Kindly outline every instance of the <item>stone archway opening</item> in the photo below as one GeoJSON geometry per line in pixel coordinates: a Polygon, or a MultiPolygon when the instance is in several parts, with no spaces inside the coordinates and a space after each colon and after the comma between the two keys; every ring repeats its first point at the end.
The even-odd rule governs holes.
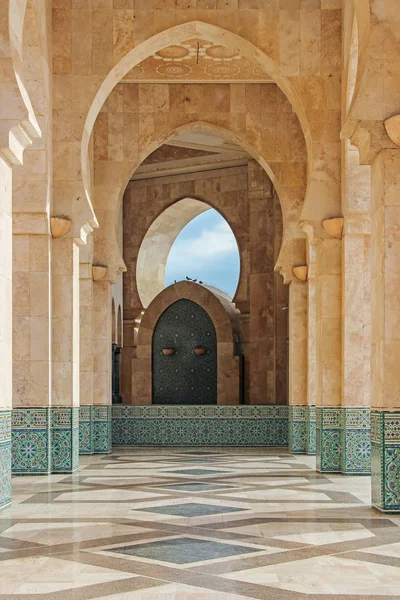
{"type": "MultiPolygon", "coordinates": [[[[178,281],[191,277],[187,280],[201,280],[194,274],[207,272],[207,268],[212,269],[212,259],[216,259],[219,252],[224,253],[223,245],[229,242],[230,246],[235,245],[237,260],[240,265],[240,255],[236,239],[228,221],[208,204],[195,198],[188,197],[179,200],[164,210],[153,222],[149,228],[142,242],[139,250],[136,271],[136,278],[138,291],[143,307],[147,308],[151,302],[170,282],[166,281],[167,265],[169,261],[170,272],[178,281]],[[221,218],[218,220],[219,232],[210,223],[208,230],[194,226],[196,218],[208,211],[219,214],[221,218]],[[180,241],[177,251],[171,256],[175,244],[189,223],[192,224],[192,236],[197,236],[190,239],[180,241]],[[175,261],[180,253],[182,264],[171,267],[171,260],[175,261]],[[202,261],[207,261],[203,269],[201,264],[202,261]],[[211,249],[210,244],[215,244],[211,249]],[[187,275],[182,274],[187,271],[187,275]]],[[[207,284],[214,283],[214,287],[223,289],[223,285],[215,285],[216,281],[210,272],[208,279],[203,282],[207,284]]],[[[236,291],[239,283],[240,267],[239,268],[234,286],[236,291]]],[[[222,263],[219,273],[225,268],[222,263]]]]}

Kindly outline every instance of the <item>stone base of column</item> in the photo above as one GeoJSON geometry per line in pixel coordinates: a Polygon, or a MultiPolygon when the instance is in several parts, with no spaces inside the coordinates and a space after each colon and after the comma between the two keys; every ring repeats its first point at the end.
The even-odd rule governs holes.
{"type": "Polygon", "coordinates": [[[50,423],[50,408],[34,408],[17,408],[12,410],[12,473],[15,475],[39,475],[51,473],[51,446],[50,423]]]}
{"type": "Polygon", "coordinates": [[[319,472],[330,473],[340,473],[341,469],[341,408],[327,408],[317,407],[316,412],[316,467],[319,472]]]}
{"type": "Polygon", "coordinates": [[[94,454],[94,426],[93,405],[81,405],[79,411],[79,455],[90,455],[94,454]]]}
{"type": "Polygon", "coordinates": [[[306,434],[306,453],[309,455],[316,455],[316,406],[307,406],[307,411],[306,434]]]}
{"type": "Polygon", "coordinates": [[[289,406],[289,452],[296,454],[305,454],[307,445],[307,418],[308,406],[289,406]]]}
{"type": "Polygon", "coordinates": [[[400,412],[372,412],[371,417],[371,431],[372,453],[371,463],[372,479],[372,502],[373,506],[382,512],[389,513],[400,513],[400,412]]]}
{"type": "Polygon", "coordinates": [[[11,501],[11,411],[1,411],[0,414],[0,511],[10,505],[11,501]]]}
{"type": "Polygon", "coordinates": [[[63,407],[55,408],[51,408],[51,439],[52,473],[70,473],[75,471],[79,465],[79,407],[63,407]]]}
{"type": "Polygon", "coordinates": [[[94,441],[94,454],[104,454],[111,453],[112,449],[112,445],[111,430],[112,426],[111,413],[111,405],[93,405],[94,441]]]}
{"type": "Polygon", "coordinates": [[[358,474],[369,475],[371,472],[371,424],[370,419],[371,413],[370,408],[342,408],[341,439],[341,472],[344,474],[358,474]]]}

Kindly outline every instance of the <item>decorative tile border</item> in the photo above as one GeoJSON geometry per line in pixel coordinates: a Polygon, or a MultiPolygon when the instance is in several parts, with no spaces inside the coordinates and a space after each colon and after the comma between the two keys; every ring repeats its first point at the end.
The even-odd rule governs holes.
{"type": "Polygon", "coordinates": [[[0,510],[8,506],[11,502],[11,497],[12,493],[11,488],[11,411],[1,411],[0,414],[0,510]]]}
{"type": "Polygon", "coordinates": [[[252,406],[248,405],[230,406],[142,406],[116,405],[112,408],[112,444],[118,446],[288,446],[288,406],[252,406]]]}
{"type": "Polygon", "coordinates": [[[372,504],[382,512],[400,512],[400,412],[372,412],[371,417],[371,432],[372,454],[371,464],[372,476],[372,504]]]}
{"type": "Polygon", "coordinates": [[[367,475],[371,473],[371,413],[370,408],[343,408],[342,413],[341,436],[341,472],[345,474],[365,474],[367,475]]]}
{"type": "Polygon", "coordinates": [[[79,455],[92,455],[94,452],[94,428],[93,405],[85,405],[79,407],[79,455]]]}
{"type": "Polygon", "coordinates": [[[341,408],[328,408],[316,407],[316,458],[317,470],[321,472],[334,473],[340,472],[341,468],[341,412],[341,408]]]}
{"type": "Polygon", "coordinates": [[[93,406],[93,428],[94,450],[94,454],[104,454],[111,453],[112,447],[111,405],[100,405],[98,406],[93,406]]]}
{"type": "Polygon", "coordinates": [[[52,473],[69,473],[75,471],[79,465],[79,407],[60,407],[58,408],[51,408],[51,441],[52,473]]]}
{"type": "Polygon", "coordinates": [[[307,420],[308,406],[289,406],[289,452],[296,454],[302,454],[306,453],[307,425],[307,420]]]}
{"type": "Polygon", "coordinates": [[[307,409],[306,437],[306,453],[309,455],[316,455],[316,406],[308,406],[307,409]]]}
{"type": "Polygon", "coordinates": [[[17,408],[12,410],[12,473],[18,475],[46,474],[51,472],[51,462],[50,449],[51,445],[50,434],[50,409],[46,408],[17,408]]]}

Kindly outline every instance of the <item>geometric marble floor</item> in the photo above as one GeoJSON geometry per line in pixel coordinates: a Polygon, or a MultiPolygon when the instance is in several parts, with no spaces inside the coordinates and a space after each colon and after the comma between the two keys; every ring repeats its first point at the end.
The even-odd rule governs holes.
{"type": "Polygon", "coordinates": [[[80,457],[80,470],[71,476],[23,477],[13,479],[13,507],[0,513],[0,600],[136,600],[234,600],[255,598],[262,600],[375,600],[400,598],[400,517],[382,515],[370,507],[370,479],[366,477],[325,476],[315,472],[315,459],[307,456],[293,456],[282,450],[258,449],[161,449],[114,449],[113,455],[80,457]]]}

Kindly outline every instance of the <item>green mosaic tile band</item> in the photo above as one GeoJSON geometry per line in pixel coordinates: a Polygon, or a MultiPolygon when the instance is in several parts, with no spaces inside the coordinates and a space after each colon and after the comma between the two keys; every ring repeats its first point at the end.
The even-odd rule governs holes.
{"type": "Polygon", "coordinates": [[[8,506],[11,502],[11,494],[12,496],[11,487],[11,411],[0,411],[0,510],[8,506]]]}
{"type": "Polygon", "coordinates": [[[12,472],[16,475],[26,475],[56,473],[67,473],[75,471],[78,467],[79,461],[79,409],[68,407],[53,407],[51,408],[17,408],[12,411],[12,472]]]}
{"type": "Polygon", "coordinates": [[[119,405],[112,408],[112,442],[114,446],[259,446],[275,446],[279,447],[288,445],[288,406],[251,406],[247,405],[233,406],[137,406],[119,405]]]}
{"type": "Polygon", "coordinates": [[[296,454],[302,454],[306,453],[307,425],[307,420],[308,406],[289,406],[289,452],[296,454]]]}
{"type": "Polygon", "coordinates": [[[79,413],[79,455],[92,455],[94,452],[94,426],[93,405],[84,405],[80,406],[79,413]]]}
{"type": "Polygon", "coordinates": [[[345,474],[362,474],[369,475],[371,472],[371,412],[369,408],[342,408],[341,438],[341,472],[345,474]]]}
{"type": "Polygon", "coordinates": [[[326,408],[316,407],[317,421],[316,449],[317,459],[317,469],[321,472],[351,474],[369,474],[371,470],[371,446],[370,437],[371,433],[370,414],[370,408],[326,408]]]}
{"type": "Polygon", "coordinates": [[[332,473],[336,473],[340,472],[341,466],[340,458],[341,444],[341,408],[326,408],[316,407],[316,462],[317,470],[321,472],[332,473]]]}
{"type": "Polygon", "coordinates": [[[104,454],[111,453],[112,449],[111,405],[98,405],[93,407],[93,434],[94,454],[104,454]]]}
{"type": "Polygon", "coordinates": [[[371,434],[372,456],[371,460],[372,482],[372,504],[382,512],[400,512],[400,412],[372,412],[371,417],[371,434]]]}
{"type": "Polygon", "coordinates": [[[52,473],[68,473],[73,472],[79,467],[79,407],[61,407],[59,408],[51,408],[51,441],[52,473]]]}
{"type": "Polygon", "coordinates": [[[51,473],[51,451],[50,428],[50,408],[17,408],[12,410],[12,474],[19,475],[46,474],[51,473]]]}
{"type": "Polygon", "coordinates": [[[307,409],[306,437],[306,453],[309,455],[316,455],[316,406],[308,406],[307,409]]]}

